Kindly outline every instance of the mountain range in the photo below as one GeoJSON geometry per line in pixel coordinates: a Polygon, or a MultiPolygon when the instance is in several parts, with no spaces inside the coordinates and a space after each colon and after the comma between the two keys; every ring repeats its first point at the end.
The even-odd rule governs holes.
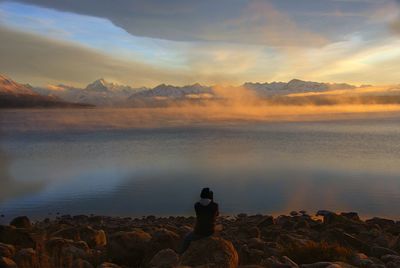
{"type": "Polygon", "coordinates": [[[23,108],[34,107],[88,107],[93,105],[84,104],[77,102],[69,102],[62,99],[56,96],[50,95],[41,94],[35,91],[35,89],[29,85],[20,84],[3,75],[0,75],[0,108],[12,108],[19,107],[23,108]]]}
{"type": "MultiPolygon", "coordinates": [[[[40,100],[44,102],[61,104],[65,105],[72,104],[80,105],[85,104],[99,106],[157,106],[167,102],[192,101],[197,101],[226,98],[226,96],[221,97],[217,91],[211,86],[205,86],[198,83],[184,86],[177,86],[161,84],[153,88],[148,88],[144,87],[136,88],[109,82],[101,78],[89,84],[84,88],[79,88],[62,84],[56,85],[49,85],[45,87],[33,87],[29,85],[25,85],[15,82],[6,76],[0,75],[0,95],[4,99],[10,100],[25,99],[35,99],[37,103],[40,100]]],[[[296,93],[319,92],[337,89],[353,89],[357,87],[347,84],[339,84],[321,83],[294,79],[288,82],[254,83],[249,82],[245,83],[240,87],[232,87],[232,90],[239,88],[248,90],[261,98],[267,98],[273,96],[285,96],[296,93]]],[[[4,100],[2,104],[4,107],[4,100]]]]}

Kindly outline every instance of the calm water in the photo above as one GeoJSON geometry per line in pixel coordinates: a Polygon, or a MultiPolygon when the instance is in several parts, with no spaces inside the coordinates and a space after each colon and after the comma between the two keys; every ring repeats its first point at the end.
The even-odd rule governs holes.
{"type": "Polygon", "coordinates": [[[269,213],[274,214],[304,209],[312,213],[319,209],[327,209],[339,211],[357,211],[364,216],[375,215],[397,217],[400,207],[400,116],[329,121],[325,122],[256,122],[246,121],[223,123],[189,122],[165,125],[165,118],[160,119],[164,124],[141,125],[138,112],[130,112],[135,119],[122,120],[118,112],[112,113],[114,117],[103,120],[96,110],[79,111],[59,110],[33,110],[13,111],[1,111],[0,170],[0,213],[5,215],[0,221],[7,221],[15,215],[28,215],[34,218],[47,217],[49,213],[73,214],[90,213],[105,215],[138,216],[145,215],[188,215],[192,213],[192,204],[203,186],[212,187],[223,214],[245,213],[269,213]],[[88,122],[74,121],[76,116],[84,116],[88,122]]]}

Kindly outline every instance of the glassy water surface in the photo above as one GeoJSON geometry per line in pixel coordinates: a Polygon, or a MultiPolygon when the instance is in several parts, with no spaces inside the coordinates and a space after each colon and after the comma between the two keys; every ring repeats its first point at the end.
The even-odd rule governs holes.
{"type": "Polygon", "coordinates": [[[115,118],[102,121],[96,110],[81,111],[60,110],[10,110],[1,112],[0,169],[0,213],[6,216],[0,220],[4,222],[17,215],[27,215],[33,218],[41,218],[57,214],[92,214],[125,216],[158,215],[190,215],[201,187],[208,186],[212,188],[224,214],[247,213],[264,213],[275,214],[303,209],[313,213],[320,208],[338,211],[356,211],[365,216],[383,216],[396,217],[400,208],[400,116],[343,120],[300,122],[256,122],[246,121],[223,123],[187,122],[183,124],[155,124],[142,127],[137,115],[134,126],[128,122],[116,124],[107,120],[119,120],[118,112],[114,113],[115,118]],[[74,118],[83,114],[89,119],[93,116],[98,124],[74,123],[74,118]]]}

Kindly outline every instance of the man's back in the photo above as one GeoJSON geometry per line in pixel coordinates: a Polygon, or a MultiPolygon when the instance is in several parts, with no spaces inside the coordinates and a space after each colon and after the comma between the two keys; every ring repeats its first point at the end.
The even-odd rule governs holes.
{"type": "Polygon", "coordinates": [[[195,234],[204,236],[208,236],[213,234],[214,232],[216,219],[219,213],[219,211],[218,204],[212,201],[207,205],[202,204],[198,201],[195,205],[196,217],[197,215],[196,225],[194,231],[195,234]]]}

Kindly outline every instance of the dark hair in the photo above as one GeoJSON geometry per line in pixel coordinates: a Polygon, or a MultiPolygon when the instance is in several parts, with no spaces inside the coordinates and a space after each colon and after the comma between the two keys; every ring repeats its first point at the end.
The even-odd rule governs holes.
{"type": "Polygon", "coordinates": [[[213,192],[209,190],[211,189],[207,188],[203,188],[200,195],[201,198],[213,199],[213,192]]]}

